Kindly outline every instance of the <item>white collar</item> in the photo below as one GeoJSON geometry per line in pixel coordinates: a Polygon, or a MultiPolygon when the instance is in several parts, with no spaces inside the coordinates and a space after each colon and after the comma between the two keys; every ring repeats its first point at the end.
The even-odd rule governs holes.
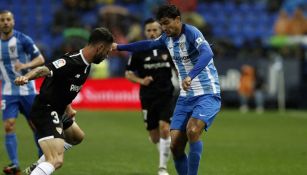
{"type": "Polygon", "coordinates": [[[90,65],[86,60],[84,57],[83,52],[82,54],[82,49],[80,50],[80,54],[82,58],[82,59],[87,66],[90,65]]]}

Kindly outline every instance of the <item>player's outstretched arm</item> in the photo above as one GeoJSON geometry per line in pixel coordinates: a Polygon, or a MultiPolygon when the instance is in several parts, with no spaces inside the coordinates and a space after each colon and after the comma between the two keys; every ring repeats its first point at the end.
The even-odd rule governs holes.
{"type": "Polygon", "coordinates": [[[23,76],[17,77],[14,82],[17,85],[23,85],[28,83],[28,81],[33,80],[38,78],[43,77],[50,75],[51,75],[51,71],[45,66],[42,66],[38,67],[32,70],[25,75],[23,76]]]}
{"type": "Polygon", "coordinates": [[[43,56],[41,55],[38,56],[31,61],[27,63],[20,63],[18,60],[15,65],[15,70],[18,71],[22,71],[20,70],[31,68],[31,69],[44,64],[45,60],[43,56]]]}

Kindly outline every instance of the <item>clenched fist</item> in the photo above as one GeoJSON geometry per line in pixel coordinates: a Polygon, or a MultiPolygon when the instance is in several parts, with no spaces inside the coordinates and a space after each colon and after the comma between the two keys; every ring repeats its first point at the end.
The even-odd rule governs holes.
{"type": "Polygon", "coordinates": [[[19,76],[21,77],[17,77],[14,82],[16,85],[20,86],[28,83],[28,81],[29,81],[27,77],[23,76],[19,76]]]}
{"type": "Polygon", "coordinates": [[[182,82],[182,86],[185,91],[186,91],[190,88],[191,84],[191,80],[192,82],[191,77],[187,76],[182,82]]]}

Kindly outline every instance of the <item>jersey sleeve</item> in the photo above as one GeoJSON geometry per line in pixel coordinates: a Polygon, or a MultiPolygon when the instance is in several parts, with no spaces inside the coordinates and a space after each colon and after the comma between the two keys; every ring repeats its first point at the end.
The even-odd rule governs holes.
{"type": "Polygon", "coordinates": [[[208,42],[205,39],[202,34],[197,28],[193,27],[192,27],[189,34],[189,42],[196,48],[199,53],[198,58],[197,56],[197,61],[193,68],[187,75],[193,79],[208,65],[210,61],[213,57],[213,53],[210,47],[208,42]]]}
{"type": "Polygon", "coordinates": [[[154,40],[147,40],[139,41],[127,44],[119,44],[117,47],[118,50],[121,51],[138,52],[146,51],[150,50],[157,49],[165,48],[165,40],[166,38],[164,34],[158,38],[154,40]]]}
{"type": "Polygon", "coordinates": [[[22,44],[25,51],[28,55],[30,55],[31,60],[35,58],[40,55],[40,52],[38,48],[35,44],[33,40],[28,36],[26,35],[22,35],[22,44]]]}
{"type": "Polygon", "coordinates": [[[73,69],[72,67],[72,63],[71,59],[70,59],[67,57],[63,57],[59,59],[57,59],[47,64],[46,63],[46,67],[51,71],[51,76],[54,77],[66,75],[68,74],[69,70],[73,69]]]}

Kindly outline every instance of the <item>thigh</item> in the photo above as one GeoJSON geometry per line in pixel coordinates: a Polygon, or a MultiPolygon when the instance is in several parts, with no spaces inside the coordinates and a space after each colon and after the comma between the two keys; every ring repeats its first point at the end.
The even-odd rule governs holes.
{"type": "Polygon", "coordinates": [[[65,141],[70,144],[75,145],[79,143],[83,140],[84,136],[84,132],[82,130],[78,125],[76,122],[72,122],[74,123],[68,128],[64,130],[65,141]]]}
{"type": "Polygon", "coordinates": [[[219,96],[215,95],[204,95],[199,97],[198,97],[194,108],[193,110],[192,117],[200,120],[204,122],[205,124],[205,130],[207,130],[211,125],[217,114],[220,110],[221,106],[221,100],[219,96]]]}
{"type": "Polygon", "coordinates": [[[2,97],[1,103],[2,113],[3,113],[2,117],[3,121],[8,119],[11,118],[17,118],[19,110],[19,98],[18,96],[4,95],[2,97]]]}
{"type": "Polygon", "coordinates": [[[49,160],[54,159],[60,156],[63,160],[64,148],[64,140],[59,138],[55,138],[51,139],[48,139],[39,141],[39,144],[46,158],[46,161],[51,161],[49,160]]]}
{"type": "Polygon", "coordinates": [[[34,127],[37,133],[39,141],[44,140],[55,138],[59,138],[63,139],[64,138],[63,129],[62,118],[62,114],[51,106],[49,105],[38,105],[34,104],[30,115],[30,120],[34,127]]]}
{"type": "Polygon", "coordinates": [[[28,95],[26,96],[20,96],[20,111],[23,113],[27,120],[29,120],[30,114],[31,109],[36,95],[28,95]]]}
{"type": "Polygon", "coordinates": [[[186,126],[189,119],[191,115],[192,109],[193,108],[185,103],[185,98],[183,97],[179,97],[176,104],[173,116],[171,121],[171,125],[170,129],[173,130],[177,130],[184,131],[186,130],[186,126]]]}

